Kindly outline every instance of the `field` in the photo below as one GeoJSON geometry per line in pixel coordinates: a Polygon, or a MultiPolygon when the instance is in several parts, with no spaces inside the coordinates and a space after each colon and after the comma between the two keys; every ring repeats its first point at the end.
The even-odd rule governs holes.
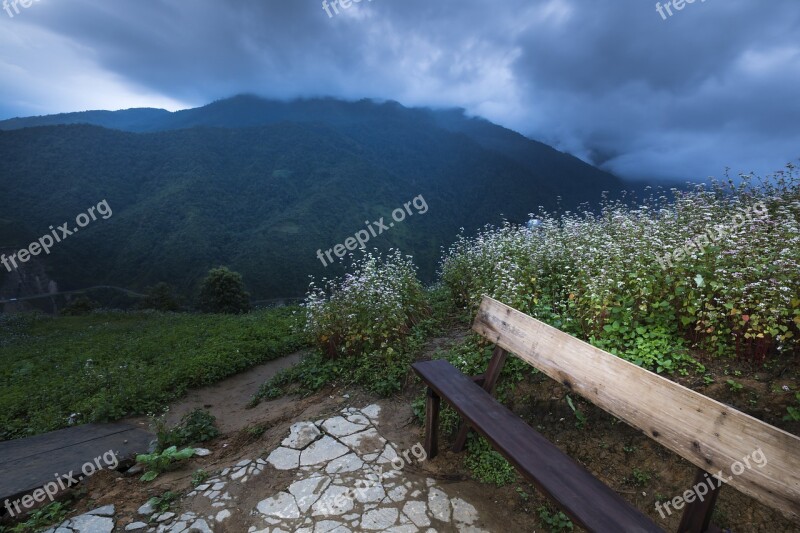
{"type": "Polygon", "coordinates": [[[55,318],[38,315],[10,315],[0,317],[0,440],[18,438],[61,428],[73,423],[114,420],[124,416],[158,411],[171,400],[178,398],[188,389],[215,382],[252,366],[291,353],[304,345],[303,336],[297,327],[298,308],[282,308],[235,316],[142,312],[103,312],[84,316],[55,318]]]}

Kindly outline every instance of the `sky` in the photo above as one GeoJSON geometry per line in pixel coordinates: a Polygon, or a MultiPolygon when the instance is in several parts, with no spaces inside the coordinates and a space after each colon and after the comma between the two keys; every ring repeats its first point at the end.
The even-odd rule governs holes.
{"type": "Polygon", "coordinates": [[[279,99],[319,96],[395,100],[407,106],[458,107],[546,143],[625,178],[695,180],[730,172],[768,174],[800,158],[800,0],[669,0],[658,3],[650,0],[369,0],[325,6],[317,0],[0,0],[0,117],[5,118],[85,110],[157,107],[176,111],[246,92],[279,99]]]}

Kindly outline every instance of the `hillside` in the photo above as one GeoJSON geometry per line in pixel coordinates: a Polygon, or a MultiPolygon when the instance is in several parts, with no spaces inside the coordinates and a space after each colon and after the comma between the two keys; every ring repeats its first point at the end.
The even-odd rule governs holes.
{"type": "MultiPolygon", "coordinates": [[[[7,199],[0,226],[0,245],[4,251],[22,247],[105,198],[114,216],[91,224],[83,233],[58,244],[50,255],[33,258],[63,290],[102,283],[138,289],[166,280],[188,296],[209,268],[223,263],[242,273],[254,299],[303,294],[310,275],[341,274],[339,266],[324,267],[317,255],[365,229],[365,221],[391,220],[391,211],[421,195],[429,210],[417,209],[401,223],[370,240],[368,247],[397,247],[414,256],[423,279],[432,280],[440,248],[449,245],[461,226],[470,231],[505,218],[519,223],[540,206],[573,208],[583,202],[596,201],[603,191],[620,192],[620,180],[563,153],[484,120],[468,118],[459,110],[408,109],[396,103],[348,102],[327,99],[278,102],[243,96],[176,113],[150,109],[80,113],[4,121],[0,125],[0,148],[5,170],[0,185],[0,196],[7,199]]],[[[0,269],[0,286],[7,271],[0,269]]]]}

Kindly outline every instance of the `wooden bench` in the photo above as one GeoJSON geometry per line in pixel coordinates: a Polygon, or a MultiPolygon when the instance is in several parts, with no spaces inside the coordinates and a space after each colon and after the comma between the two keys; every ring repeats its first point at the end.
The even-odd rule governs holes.
{"type": "MultiPolygon", "coordinates": [[[[796,521],[800,519],[800,441],[797,437],[588,344],[490,298],[484,297],[472,329],[497,346],[484,376],[467,377],[445,360],[417,362],[411,366],[428,387],[427,397],[425,447],[429,458],[436,457],[440,398],[446,401],[464,420],[453,445],[453,452],[463,451],[470,428],[480,434],[521,473],[579,525],[589,531],[615,533],[662,531],[662,529],[491,396],[509,352],[638,430],[698,467],[694,487],[722,471],[727,484],[796,521]],[[731,475],[730,466],[761,449],[766,463],[731,475]]],[[[704,533],[720,530],[709,522],[719,491],[718,480],[703,499],[688,498],[678,532],[704,533]]]]}

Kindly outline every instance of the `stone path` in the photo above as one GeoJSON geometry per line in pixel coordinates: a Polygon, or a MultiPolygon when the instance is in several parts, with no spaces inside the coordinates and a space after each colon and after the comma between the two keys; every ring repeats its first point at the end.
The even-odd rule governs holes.
{"type": "Polygon", "coordinates": [[[115,505],[107,505],[84,514],[67,520],[58,526],[53,528],[48,529],[45,533],[111,533],[114,527],[114,521],[115,505]]]}
{"type": "MultiPolygon", "coordinates": [[[[244,459],[224,469],[186,495],[179,505],[184,509],[197,508],[214,509],[201,515],[193,511],[157,513],[147,504],[139,508],[139,521],[116,524],[114,531],[139,531],[151,533],[200,533],[233,531],[229,524],[234,513],[241,513],[230,490],[233,485],[245,485],[266,471],[280,470],[291,476],[284,489],[264,496],[246,515],[247,533],[346,533],[354,531],[386,531],[392,533],[439,532],[444,531],[480,533],[478,512],[471,504],[457,497],[451,497],[433,479],[421,477],[406,470],[408,466],[417,465],[426,459],[423,447],[418,443],[408,450],[399,450],[380,435],[377,427],[380,408],[377,404],[360,409],[347,408],[330,418],[313,422],[300,422],[293,425],[288,436],[266,458],[244,459]]],[[[85,529],[78,523],[88,515],[81,515],[60,526],[48,533],[110,533],[114,528],[85,529]]]]}

